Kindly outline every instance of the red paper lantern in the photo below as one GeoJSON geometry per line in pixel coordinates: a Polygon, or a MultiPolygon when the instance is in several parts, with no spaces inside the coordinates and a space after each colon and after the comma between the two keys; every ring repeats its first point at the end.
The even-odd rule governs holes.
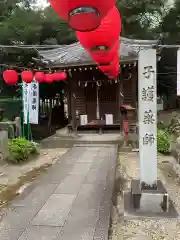
{"type": "Polygon", "coordinates": [[[65,81],[67,79],[67,75],[66,72],[57,72],[53,74],[53,80],[56,81],[65,81]]]}
{"type": "Polygon", "coordinates": [[[119,55],[120,42],[119,38],[114,45],[109,51],[105,51],[101,50],[91,53],[90,54],[93,59],[97,64],[102,65],[109,65],[114,59],[117,55],[119,55]]]}
{"type": "Polygon", "coordinates": [[[35,74],[35,78],[36,82],[40,83],[45,81],[45,74],[42,72],[36,72],[35,74]]]}
{"type": "Polygon", "coordinates": [[[117,0],[105,0],[107,1],[101,0],[50,0],[50,3],[52,7],[59,16],[70,24],[68,25],[75,30],[80,31],[91,31],[95,29],[100,25],[101,21],[102,18],[105,17],[109,10],[115,5],[116,1],[117,0]]]}
{"type": "Polygon", "coordinates": [[[5,82],[10,85],[13,85],[17,83],[18,79],[18,73],[14,70],[5,70],[3,73],[3,77],[5,82]]]}
{"type": "Polygon", "coordinates": [[[103,19],[99,27],[93,31],[87,32],[86,33],[82,32],[76,32],[77,37],[83,47],[93,54],[93,53],[100,50],[105,52],[110,50],[111,48],[119,37],[120,36],[121,28],[121,20],[120,15],[118,9],[114,6],[103,19]]]}
{"type": "Polygon", "coordinates": [[[31,83],[32,82],[34,77],[33,72],[29,71],[23,71],[21,74],[21,76],[22,80],[26,83],[31,83]]]}
{"type": "Polygon", "coordinates": [[[99,67],[100,70],[106,75],[110,78],[112,79],[113,78],[117,77],[119,73],[120,69],[119,64],[119,58],[120,57],[116,56],[113,62],[112,61],[110,65],[100,66],[99,67]]]}
{"type": "Polygon", "coordinates": [[[45,82],[48,83],[52,83],[54,81],[53,76],[53,74],[45,74],[45,82]]]}

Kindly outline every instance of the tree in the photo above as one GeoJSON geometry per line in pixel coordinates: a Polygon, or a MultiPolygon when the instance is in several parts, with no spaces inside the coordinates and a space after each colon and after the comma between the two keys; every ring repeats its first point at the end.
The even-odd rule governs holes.
{"type": "Polygon", "coordinates": [[[161,23],[164,16],[168,13],[169,7],[167,4],[168,0],[155,0],[157,1],[149,0],[120,0],[118,1],[117,2],[117,6],[121,14],[122,18],[123,28],[122,35],[128,37],[144,39],[154,39],[158,38],[160,33],[159,34],[158,28],[161,23]]]}
{"type": "MultiPolygon", "coordinates": [[[[0,29],[1,33],[0,38],[0,43],[5,44],[12,44],[13,42],[17,42],[27,44],[43,44],[49,43],[68,44],[76,41],[75,33],[68,27],[66,23],[61,20],[50,7],[40,10],[33,7],[36,0],[8,0],[6,4],[0,3],[0,29]]],[[[117,0],[117,6],[119,9],[122,17],[123,27],[122,35],[128,37],[139,38],[143,39],[148,38],[153,39],[158,37],[160,33],[159,26],[168,8],[166,4],[168,0],[117,0]]]]}

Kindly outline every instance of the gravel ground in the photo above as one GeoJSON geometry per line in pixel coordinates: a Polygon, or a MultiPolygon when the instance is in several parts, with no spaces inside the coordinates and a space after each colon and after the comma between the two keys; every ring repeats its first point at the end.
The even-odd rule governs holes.
{"type": "MultiPolygon", "coordinates": [[[[149,240],[153,239],[162,240],[176,240],[180,239],[180,220],[157,220],[145,220],[147,219],[141,220],[125,220],[123,214],[123,200],[122,191],[130,187],[130,179],[139,179],[139,168],[138,153],[120,153],[116,176],[115,193],[113,197],[112,222],[109,236],[109,240],[149,240]]],[[[164,183],[175,206],[177,210],[178,214],[180,214],[180,180],[173,170],[169,162],[169,156],[158,156],[158,171],[159,179],[164,183]]]]}

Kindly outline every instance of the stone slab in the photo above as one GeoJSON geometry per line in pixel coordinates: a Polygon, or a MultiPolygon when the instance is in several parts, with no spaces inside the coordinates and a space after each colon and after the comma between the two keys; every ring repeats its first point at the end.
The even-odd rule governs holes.
{"type": "Polygon", "coordinates": [[[32,226],[28,228],[27,228],[18,239],[19,240],[55,240],[59,235],[62,230],[62,228],[56,227],[38,226],[32,226]]]}
{"type": "Polygon", "coordinates": [[[71,226],[71,230],[69,227],[67,230],[68,231],[63,232],[62,235],[61,235],[55,240],[93,240],[94,238],[94,233],[95,229],[90,227],[83,227],[83,228],[79,226],[77,229],[76,225],[73,229],[71,226]]]}
{"type": "Polygon", "coordinates": [[[171,200],[169,202],[169,211],[167,212],[161,212],[157,213],[153,212],[140,212],[135,210],[132,205],[132,197],[131,192],[127,192],[129,191],[125,192],[124,193],[124,215],[125,219],[175,219],[179,218],[178,214],[171,200]]]}
{"type": "Polygon", "coordinates": [[[102,168],[95,168],[91,169],[87,176],[85,180],[85,183],[90,184],[104,184],[106,180],[107,172],[108,171],[102,171],[102,168]]]}
{"type": "Polygon", "coordinates": [[[21,196],[14,201],[12,202],[12,206],[18,206],[31,207],[35,206],[36,207],[41,207],[53,193],[57,187],[59,185],[57,184],[43,184],[45,185],[40,185],[35,188],[30,194],[25,194],[25,198],[22,197],[24,196],[21,196]]]}
{"type": "Polygon", "coordinates": [[[9,211],[7,215],[4,217],[0,223],[0,239],[3,240],[17,240],[18,238],[24,231],[28,226],[30,222],[37,213],[39,211],[35,208],[21,207],[17,207],[11,211],[9,211]]]}
{"type": "Polygon", "coordinates": [[[53,194],[48,200],[39,212],[32,222],[33,225],[38,225],[59,227],[64,226],[64,224],[66,220],[71,208],[76,195],[64,194],[53,194]]]}
{"type": "Polygon", "coordinates": [[[72,172],[72,167],[73,169],[74,164],[68,164],[64,163],[62,164],[56,164],[51,167],[48,171],[48,172],[44,174],[39,178],[39,183],[42,184],[48,183],[46,184],[53,183],[59,183],[64,180],[66,176],[70,173],[71,170],[72,172]]]}
{"type": "Polygon", "coordinates": [[[87,175],[90,170],[90,169],[92,165],[92,163],[76,163],[70,172],[70,174],[77,175],[87,175]]]}
{"type": "Polygon", "coordinates": [[[80,190],[82,186],[84,181],[85,181],[85,175],[75,175],[71,174],[73,175],[69,175],[64,179],[65,180],[60,183],[62,184],[59,184],[54,193],[55,194],[75,194],[77,195],[80,190]]]}
{"type": "Polygon", "coordinates": [[[105,184],[83,184],[83,185],[79,193],[74,202],[73,207],[74,208],[80,208],[85,211],[89,210],[90,209],[95,209],[99,210],[100,203],[103,195],[103,191],[105,186],[105,184]]]}
{"type": "Polygon", "coordinates": [[[107,240],[110,216],[111,199],[113,188],[113,183],[116,161],[117,147],[114,145],[101,147],[97,146],[91,147],[75,147],[67,152],[59,162],[54,165],[42,176],[38,179],[35,186],[28,189],[29,193],[23,194],[17,200],[14,204],[15,209],[9,212],[2,219],[0,223],[0,240],[26,240],[30,239],[67,240],[101,240],[107,240]]]}

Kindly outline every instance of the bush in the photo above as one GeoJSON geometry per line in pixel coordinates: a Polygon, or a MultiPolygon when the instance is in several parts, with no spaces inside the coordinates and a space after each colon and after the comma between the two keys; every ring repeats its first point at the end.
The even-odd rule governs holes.
{"type": "Polygon", "coordinates": [[[163,153],[165,154],[170,153],[171,143],[170,136],[167,131],[160,129],[158,129],[157,132],[157,148],[158,152],[163,153]]]}
{"type": "Polygon", "coordinates": [[[177,112],[173,112],[172,115],[171,123],[169,124],[168,129],[168,130],[170,134],[174,134],[176,137],[180,137],[180,114],[177,112]]]}
{"type": "Polygon", "coordinates": [[[158,121],[157,126],[158,129],[162,129],[163,130],[167,129],[167,126],[162,122],[164,121],[158,121]]]}
{"type": "Polygon", "coordinates": [[[9,140],[8,147],[9,151],[9,155],[8,160],[13,163],[18,163],[23,162],[28,160],[30,156],[38,154],[38,150],[37,145],[33,142],[29,141],[24,138],[17,138],[15,139],[9,140]]]}

